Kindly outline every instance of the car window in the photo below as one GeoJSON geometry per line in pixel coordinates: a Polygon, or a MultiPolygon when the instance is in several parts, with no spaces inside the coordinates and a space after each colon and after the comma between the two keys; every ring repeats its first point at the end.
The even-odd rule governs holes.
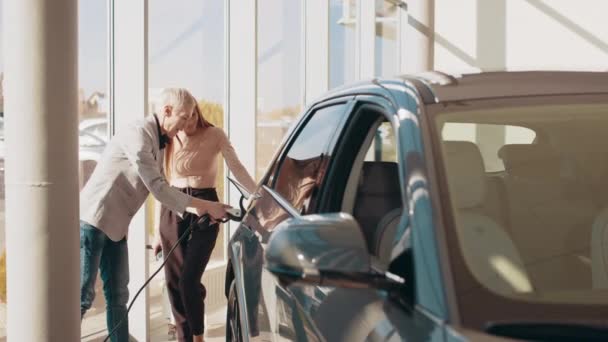
{"type": "Polygon", "coordinates": [[[365,161],[374,161],[397,162],[396,148],[394,131],[391,125],[388,121],[383,122],[374,130],[372,143],[369,147],[365,156],[365,161]]]}
{"type": "Polygon", "coordinates": [[[371,103],[361,102],[355,106],[333,153],[333,159],[327,171],[328,178],[323,185],[322,198],[319,210],[325,212],[341,212],[351,214],[356,220],[361,228],[370,252],[388,263],[392,249],[403,207],[398,169],[395,130],[384,114],[385,108],[371,103]]]}
{"type": "Polygon", "coordinates": [[[396,142],[393,128],[388,121],[377,122],[368,129],[368,136],[361,147],[360,157],[356,159],[352,166],[351,176],[344,195],[343,210],[352,214],[359,224],[367,241],[370,252],[386,262],[390,259],[393,239],[401,216],[403,206],[401,198],[396,150],[396,142]],[[366,153],[362,161],[362,153],[366,153]]]}
{"type": "Polygon", "coordinates": [[[445,141],[468,141],[473,143],[482,142],[479,146],[486,172],[498,172],[505,171],[505,166],[503,161],[499,152],[503,146],[508,145],[521,144],[528,145],[534,143],[536,136],[536,132],[526,127],[511,125],[468,123],[448,122],[444,124],[442,131],[442,139],[445,141]]]}
{"type": "Polygon", "coordinates": [[[281,160],[274,182],[273,188],[282,196],[297,210],[302,213],[307,213],[310,206],[310,201],[314,196],[323,179],[328,162],[328,148],[335,136],[344,117],[346,104],[341,104],[318,109],[299,132],[281,160]]]}
{"type": "MultiPolygon", "coordinates": [[[[454,263],[457,267],[453,273],[463,274],[468,271],[471,276],[459,286],[472,298],[489,298],[480,294],[487,289],[495,295],[531,302],[542,302],[588,304],[606,303],[606,292],[599,292],[598,277],[606,277],[605,256],[601,254],[607,249],[597,237],[604,233],[607,199],[605,195],[608,148],[601,143],[608,127],[608,103],[554,103],[559,99],[538,99],[526,98],[510,102],[486,101],[473,102],[466,108],[455,106],[438,107],[435,121],[440,135],[445,177],[455,227],[445,231],[455,234],[455,243],[449,244],[450,248],[458,248],[463,259],[454,263]],[[488,169],[487,159],[491,153],[494,161],[495,168],[488,169]],[[494,134],[485,134],[479,129],[492,126],[494,134]],[[488,171],[498,170],[498,166],[504,170],[499,176],[488,171]],[[522,127],[534,127],[537,137],[522,127]],[[446,135],[446,129],[451,127],[454,131],[446,135]],[[454,139],[457,132],[461,138],[454,139]]],[[[487,305],[495,312],[500,312],[505,302],[499,301],[487,305]]]]}

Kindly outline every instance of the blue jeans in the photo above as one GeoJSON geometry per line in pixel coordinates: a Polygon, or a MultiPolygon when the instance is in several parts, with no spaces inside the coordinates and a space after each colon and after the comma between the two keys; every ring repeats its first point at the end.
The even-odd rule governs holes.
{"type": "MultiPolygon", "coordinates": [[[[80,255],[81,277],[81,319],[92,304],[95,297],[95,286],[98,270],[101,270],[101,275],[106,303],[106,314],[108,333],[121,321],[127,312],[129,272],[127,243],[125,238],[117,243],[108,238],[106,234],[93,226],[81,221],[80,226],[80,255]]],[[[111,342],[125,342],[129,341],[128,324],[128,319],[125,320],[111,338],[111,342]]]]}

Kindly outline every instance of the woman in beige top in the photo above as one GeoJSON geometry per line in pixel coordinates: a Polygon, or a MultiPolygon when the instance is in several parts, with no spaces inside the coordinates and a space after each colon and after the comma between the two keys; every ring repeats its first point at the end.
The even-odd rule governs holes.
{"type": "MultiPolygon", "coordinates": [[[[195,106],[195,114],[185,127],[171,142],[165,153],[165,173],[171,185],[195,197],[212,201],[219,201],[214,185],[216,181],[219,156],[220,152],[229,168],[239,182],[253,194],[256,187],[255,182],[240,162],[230,142],[222,129],[214,126],[205,119],[201,112],[200,108],[195,106]]],[[[179,341],[203,341],[204,323],[204,299],[207,291],[200,281],[216,242],[219,226],[216,222],[212,222],[194,229],[189,240],[185,238],[168,258],[165,268],[165,276],[179,341]]],[[[167,208],[162,207],[159,227],[162,249],[167,253],[197,216],[186,214],[181,218],[167,208]]]]}

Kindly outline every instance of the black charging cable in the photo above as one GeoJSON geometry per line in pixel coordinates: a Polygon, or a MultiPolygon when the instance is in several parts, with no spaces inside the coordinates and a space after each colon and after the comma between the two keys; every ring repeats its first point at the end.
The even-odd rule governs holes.
{"type": "MultiPolygon", "coordinates": [[[[135,301],[139,295],[146,287],[149,283],[160,271],[166,263],[169,257],[178,245],[195,230],[193,228],[195,225],[199,227],[208,222],[210,218],[208,215],[204,215],[196,220],[192,220],[192,222],[165,256],[163,262],[158,268],[147,280],[140,288],[132,300],[127,309],[127,311],[119,323],[112,329],[104,340],[104,342],[108,341],[110,338],[124,322],[128,317],[129,312],[135,301]]],[[[240,203],[241,211],[232,209],[227,210],[227,214],[228,218],[226,219],[215,221],[218,223],[224,223],[230,220],[237,221],[241,221],[243,210],[242,197],[240,203]]]]}

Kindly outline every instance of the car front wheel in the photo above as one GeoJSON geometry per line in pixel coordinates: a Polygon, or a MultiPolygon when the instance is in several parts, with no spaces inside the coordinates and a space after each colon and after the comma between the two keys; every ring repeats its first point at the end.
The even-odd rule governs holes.
{"type": "Polygon", "coordinates": [[[237,298],[236,291],[236,282],[237,281],[233,280],[230,286],[227,304],[226,331],[226,341],[231,341],[242,342],[242,330],[240,324],[240,309],[237,298]]]}

